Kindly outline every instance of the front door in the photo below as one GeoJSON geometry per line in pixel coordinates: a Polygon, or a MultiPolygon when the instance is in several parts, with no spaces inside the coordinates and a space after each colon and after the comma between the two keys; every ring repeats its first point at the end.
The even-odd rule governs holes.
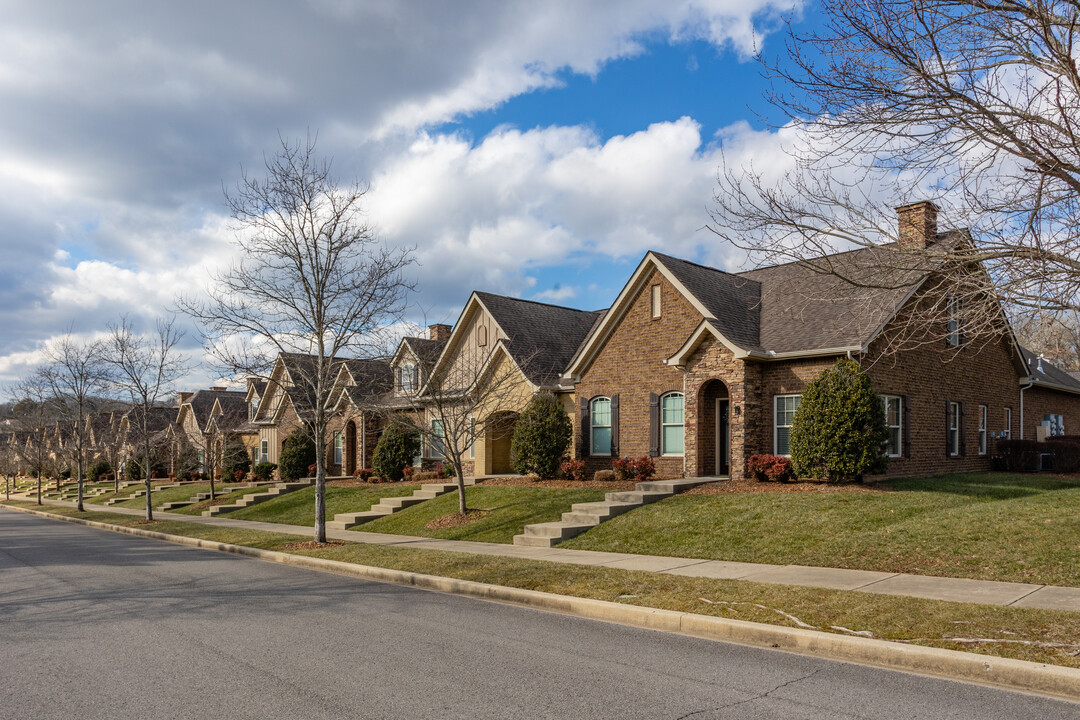
{"type": "Polygon", "coordinates": [[[719,476],[729,475],[730,439],[728,411],[730,402],[726,399],[716,399],[716,434],[715,443],[716,451],[715,455],[716,461],[715,474],[719,476]]]}

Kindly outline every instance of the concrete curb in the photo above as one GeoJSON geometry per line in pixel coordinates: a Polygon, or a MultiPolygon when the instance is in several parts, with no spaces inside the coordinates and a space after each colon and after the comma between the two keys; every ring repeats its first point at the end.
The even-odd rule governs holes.
{"type": "Polygon", "coordinates": [[[659,609],[610,602],[342,562],[180,536],[52,514],[36,510],[5,505],[6,509],[106,530],[200,548],[225,552],[302,568],[500,602],[590,619],[707,639],[780,650],[997,687],[1003,689],[1047,695],[1080,703],[1080,670],[1058,666],[892,642],[659,609]]]}

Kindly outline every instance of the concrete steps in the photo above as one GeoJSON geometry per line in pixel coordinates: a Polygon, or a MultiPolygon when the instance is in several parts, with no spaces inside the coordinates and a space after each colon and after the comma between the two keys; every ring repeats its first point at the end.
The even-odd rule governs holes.
{"type": "Polygon", "coordinates": [[[255,505],[313,485],[311,481],[298,481],[277,483],[264,492],[246,494],[237,502],[232,504],[213,506],[202,512],[203,517],[213,517],[221,514],[255,505]]]}
{"type": "Polygon", "coordinates": [[[720,478],[686,478],[686,479],[639,482],[633,491],[619,491],[606,493],[604,501],[573,504],[570,512],[563,513],[561,521],[526,525],[523,533],[514,536],[514,545],[538,547],[551,547],[586,531],[613,517],[641,506],[667,498],[696,486],[716,481],[720,478]]]}
{"type": "MultiPolygon", "coordinates": [[[[361,524],[390,515],[403,509],[423,502],[458,489],[455,481],[442,483],[424,483],[419,490],[414,491],[412,495],[384,498],[367,511],[352,513],[342,513],[336,514],[333,520],[327,523],[327,528],[342,530],[346,530],[361,524]]],[[[465,478],[465,486],[471,486],[475,484],[475,478],[465,478]]]]}
{"type": "MultiPolygon", "coordinates": [[[[194,495],[186,500],[169,502],[160,506],[160,510],[166,511],[178,509],[211,499],[211,493],[208,491],[198,493],[194,495]]],[[[268,485],[275,484],[271,482],[264,483],[258,482],[252,482],[232,487],[227,490],[218,490],[215,494],[220,495],[225,494],[249,487],[253,488],[268,485]]]]}

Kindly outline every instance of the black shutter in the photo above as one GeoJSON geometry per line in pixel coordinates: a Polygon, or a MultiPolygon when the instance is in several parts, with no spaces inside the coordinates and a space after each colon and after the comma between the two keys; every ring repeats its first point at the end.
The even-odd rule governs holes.
{"type": "Polygon", "coordinates": [[[591,424],[590,417],[589,400],[583,396],[580,400],[581,447],[581,458],[587,457],[591,453],[590,440],[590,428],[591,424]]]}
{"type": "Polygon", "coordinates": [[[901,396],[902,414],[901,418],[902,426],[902,455],[905,459],[911,457],[910,435],[909,430],[910,426],[908,396],[901,396]]]}
{"type": "Polygon", "coordinates": [[[610,401],[611,419],[611,453],[612,457],[619,457],[619,394],[613,394],[610,401]]]}
{"type": "Polygon", "coordinates": [[[402,387],[402,368],[398,366],[395,370],[395,391],[401,392],[402,387]]]}
{"type": "Polygon", "coordinates": [[[960,456],[966,456],[966,440],[964,430],[964,420],[966,413],[964,403],[960,401],[959,406],[958,432],[959,434],[959,452],[960,456]]]}
{"type": "Polygon", "coordinates": [[[650,441],[649,453],[651,457],[657,457],[660,455],[659,448],[660,422],[659,411],[660,411],[658,394],[650,393],[650,399],[649,416],[650,420],[649,443],[650,441]]]}

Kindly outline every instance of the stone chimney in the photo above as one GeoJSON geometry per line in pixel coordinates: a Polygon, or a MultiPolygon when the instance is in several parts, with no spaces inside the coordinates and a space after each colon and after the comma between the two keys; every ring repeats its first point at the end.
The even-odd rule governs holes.
{"type": "Polygon", "coordinates": [[[193,392],[179,392],[179,406],[181,406],[189,400],[194,394],[193,392]]]}
{"type": "Polygon", "coordinates": [[[429,340],[444,342],[449,340],[452,330],[452,326],[445,324],[434,324],[428,326],[429,340]]]}
{"type": "Polygon", "coordinates": [[[901,249],[925,249],[927,245],[933,242],[937,234],[937,218],[938,208],[932,201],[922,201],[895,208],[898,219],[898,241],[901,249]]]}

